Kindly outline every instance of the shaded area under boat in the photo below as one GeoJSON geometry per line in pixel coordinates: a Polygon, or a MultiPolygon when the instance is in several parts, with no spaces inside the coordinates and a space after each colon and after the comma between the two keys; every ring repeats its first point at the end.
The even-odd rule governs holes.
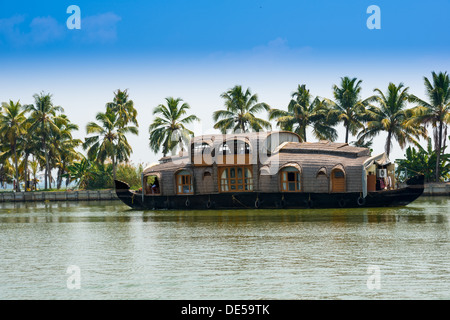
{"type": "Polygon", "coordinates": [[[405,206],[418,198],[424,192],[424,175],[419,175],[409,179],[406,183],[406,187],[397,189],[372,192],[368,192],[366,197],[364,198],[361,193],[287,193],[279,192],[275,193],[245,192],[192,195],[174,195],[170,196],[158,195],[142,195],[142,193],[130,190],[130,186],[126,183],[115,179],[115,185],[117,196],[128,206],[135,209],[151,209],[155,210],[168,209],[181,209],[185,210],[190,209],[196,210],[203,209],[263,209],[316,208],[346,208],[369,207],[386,207],[405,206]]]}

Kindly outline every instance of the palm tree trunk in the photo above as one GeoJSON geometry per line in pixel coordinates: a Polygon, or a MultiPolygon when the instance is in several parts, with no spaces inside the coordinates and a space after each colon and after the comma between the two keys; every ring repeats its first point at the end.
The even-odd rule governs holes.
{"type": "Polygon", "coordinates": [[[44,180],[45,184],[44,189],[47,189],[47,166],[45,166],[44,175],[44,180]]]}
{"type": "Polygon", "coordinates": [[[385,149],[388,159],[390,154],[391,149],[391,145],[392,133],[389,131],[388,130],[388,135],[386,141],[385,149]]]}
{"type": "Polygon", "coordinates": [[[304,122],[302,126],[302,134],[303,142],[307,142],[306,132],[306,128],[307,126],[304,122]]]}
{"type": "Polygon", "coordinates": [[[16,147],[14,144],[13,147],[14,158],[15,166],[15,176],[16,184],[15,189],[16,192],[20,192],[19,174],[18,165],[17,152],[16,147]]]}
{"type": "Polygon", "coordinates": [[[439,182],[440,180],[440,160],[441,148],[442,140],[443,122],[441,121],[440,120],[439,124],[438,141],[436,153],[436,182],[439,182]]]}
{"type": "Polygon", "coordinates": [[[113,179],[116,180],[116,163],[114,155],[112,158],[113,170],[113,179]]]}
{"type": "Polygon", "coordinates": [[[25,187],[25,191],[27,191],[29,187],[28,166],[28,160],[29,154],[27,153],[25,153],[24,160],[24,171],[25,187]]]}
{"type": "Polygon", "coordinates": [[[446,124],[445,126],[444,132],[443,135],[443,139],[442,150],[444,153],[446,148],[447,132],[448,127],[446,124]]]}
{"type": "Polygon", "coordinates": [[[59,190],[61,186],[62,182],[62,168],[60,167],[58,168],[57,179],[57,189],[59,190]]]}
{"type": "Polygon", "coordinates": [[[42,147],[44,151],[45,157],[45,165],[44,178],[45,184],[44,189],[47,189],[48,187],[47,181],[48,175],[48,169],[49,171],[48,164],[48,156],[47,149],[45,143],[45,133],[42,138],[42,147]]]}
{"type": "Polygon", "coordinates": [[[48,175],[49,187],[49,189],[52,189],[52,184],[53,180],[52,169],[53,169],[50,165],[49,163],[48,175]]]}
{"type": "Polygon", "coordinates": [[[345,143],[348,143],[349,133],[349,129],[347,124],[346,129],[346,134],[345,143]]]}

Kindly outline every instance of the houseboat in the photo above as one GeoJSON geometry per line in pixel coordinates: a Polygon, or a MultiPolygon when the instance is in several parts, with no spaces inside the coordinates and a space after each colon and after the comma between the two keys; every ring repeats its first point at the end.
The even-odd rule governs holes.
{"type": "Polygon", "coordinates": [[[424,191],[424,176],[416,176],[409,179],[404,187],[398,188],[394,173],[394,165],[384,153],[372,157],[369,149],[351,146],[346,143],[335,143],[327,141],[310,142],[302,142],[296,133],[280,131],[231,134],[216,134],[199,136],[192,139],[188,150],[176,155],[160,158],[159,163],[146,167],[142,174],[142,189],[132,191],[126,182],[115,180],[116,195],[128,206],[138,209],[227,209],[330,208],[371,207],[405,206],[419,197],[424,191]]]}

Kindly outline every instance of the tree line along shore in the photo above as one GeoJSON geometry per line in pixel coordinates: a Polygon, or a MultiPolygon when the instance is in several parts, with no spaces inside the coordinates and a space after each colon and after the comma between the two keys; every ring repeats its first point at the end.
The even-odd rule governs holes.
{"type": "MultiPolygon", "coordinates": [[[[212,112],[214,128],[223,133],[278,130],[292,131],[299,135],[301,141],[322,140],[335,141],[339,139],[355,146],[371,148],[374,137],[386,132],[385,152],[389,156],[395,142],[405,153],[404,158],[396,160],[398,181],[402,181],[410,174],[424,173],[426,182],[441,182],[450,179],[450,155],[446,152],[448,134],[447,130],[450,123],[450,80],[447,72],[432,72],[430,77],[423,77],[426,98],[422,98],[410,92],[409,87],[402,83],[390,83],[385,89],[375,88],[370,97],[361,97],[362,79],[342,77],[339,84],[332,85],[332,98],[314,96],[305,84],[299,84],[291,95],[289,104],[282,108],[258,101],[258,95],[238,84],[222,93],[224,108],[212,112]],[[337,128],[340,124],[345,130],[345,137],[339,138],[337,128]],[[421,138],[428,142],[425,148],[420,143],[421,138]]],[[[51,181],[55,182],[56,190],[67,188],[94,190],[113,188],[114,179],[126,181],[133,188],[140,188],[143,164],[132,164],[129,159],[133,151],[127,139],[128,135],[138,135],[138,114],[128,91],[117,89],[111,101],[106,103],[103,111],[97,113],[94,121],[88,122],[85,128],[86,135],[84,139],[73,139],[73,133],[80,129],[78,125],[71,122],[61,106],[56,105],[51,94],[44,92],[33,94],[34,104],[21,105],[19,101],[2,102],[0,113],[0,184],[13,184],[14,191],[36,191],[38,185],[42,185],[41,190],[50,191],[51,181]],[[39,181],[38,175],[43,173],[43,181],[39,181]]],[[[193,133],[188,126],[201,119],[190,113],[190,105],[180,98],[168,97],[152,110],[153,119],[148,129],[149,149],[164,156],[186,149],[193,133]]]]}

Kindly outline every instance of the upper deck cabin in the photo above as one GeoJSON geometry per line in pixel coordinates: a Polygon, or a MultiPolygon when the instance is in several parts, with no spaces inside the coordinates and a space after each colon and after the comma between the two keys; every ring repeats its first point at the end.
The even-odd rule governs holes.
{"type": "Polygon", "coordinates": [[[380,174],[379,169],[385,169],[384,175],[394,184],[393,164],[382,154],[376,157],[371,157],[369,149],[354,147],[344,143],[334,143],[327,141],[301,144],[299,136],[293,132],[273,132],[203,135],[192,139],[188,151],[176,156],[162,158],[158,164],[145,168],[143,175],[143,189],[146,195],[183,195],[206,194],[229,192],[299,192],[320,193],[345,192],[360,192],[364,194],[377,189],[377,178],[380,174]]]}

